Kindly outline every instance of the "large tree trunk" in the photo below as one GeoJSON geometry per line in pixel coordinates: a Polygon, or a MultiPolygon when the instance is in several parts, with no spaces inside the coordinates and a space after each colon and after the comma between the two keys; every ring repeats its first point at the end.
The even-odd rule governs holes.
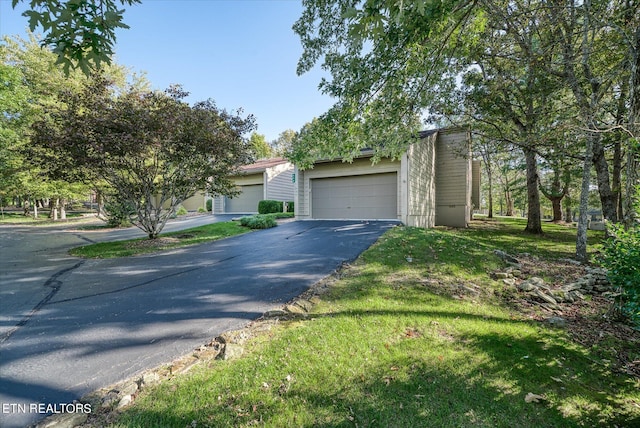
{"type": "Polygon", "coordinates": [[[487,169],[488,187],[489,192],[488,199],[488,218],[493,218],[493,192],[492,171],[490,165],[487,165],[487,169]]]}
{"type": "Polygon", "coordinates": [[[505,190],[505,194],[506,212],[505,216],[514,216],[514,203],[510,190],[505,190]]]}
{"type": "Polygon", "coordinates": [[[569,223],[573,221],[573,217],[572,212],[571,203],[569,198],[565,198],[565,222],[569,223]]]}
{"type": "Polygon", "coordinates": [[[593,163],[595,167],[597,178],[598,189],[600,197],[601,205],[604,218],[612,222],[618,222],[617,211],[617,206],[614,193],[612,191],[610,183],[609,166],[606,159],[603,145],[599,134],[594,135],[593,148],[593,163]]]}
{"type": "Polygon", "coordinates": [[[563,218],[562,217],[562,209],[561,202],[563,198],[561,197],[551,197],[550,200],[552,204],[553,216],[552,222],[561,222],[563,218]]]}
{"type": "Polygon", "coordinates": [[[526,171],[527,175],[526,179],[527,185],[527,199],[528,209],[526,232],[534,234],[542,234],[540,200],[538,185],[539,181],[536,157],[536,153],[530,148],[525,148],[524,151],[526,163],[526,171]]]}
{"type": "Polygon", "coordinates": [[[614,150],[612,172],[612,187],[613,197],[616,208],[616,215],[618,220],[623,219],[622,194],[621,178],[622,166],[622,158],[621,141],[619,140],[614,142],[614,150]]]}
{"type": "Polygon", "coordinates": [[[587,217],[588,207],[588,201],[591,173],[591,168],[593,153],[593,142],[594,134],[589,134],[586,140],[585,156],[583,166],[582,183],[581,188],[579,208],[579,215],[577,231],[576,250],[576,259],[585,262],[587,261],[587,231],[588,221],[587,217]]]}
{"type": "Polygon", "coordinates": [[[629,117],[629,129],[632,138],[628,139],[626,171],[627,175],[626,192],[626,196],[624,202],[624,223],[627,228],[632,226],[636,221],[636,214],[634,207],[637,202],[636,186],[640,185],[639,181],[638,170],[640,166],[640,25],[635,31],[633,44],[630,48],[631,70],[630,112],[629,117]]]}

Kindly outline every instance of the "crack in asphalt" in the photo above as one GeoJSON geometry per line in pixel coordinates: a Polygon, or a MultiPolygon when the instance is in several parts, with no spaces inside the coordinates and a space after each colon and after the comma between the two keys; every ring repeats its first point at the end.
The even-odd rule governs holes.
{"type": "Polygon", "coordinates": [[[26,315],[11,329],[4,334],[0,339],[0,344],[5,342],[7,340],[21,327],[27,324],[32,317],[58,293],[63,283],[57,279],[62,275],[78,268],[86,262],[83,260],[70,267],[61,270],[53,274],[43,285],[45,287],[50,287],[52,291],[33,307],[30,312],[26,315]]]}
{"type": "Polygon", "coordinates": [[[163,276],[153,278],[143,282],[118,289],[81,296],[61,300],[57,300],[53,302],[45,302],[45,304],[53,305],[54,304],[76,301],[99,296],[113,294],[139,287],[150,284],[154,282],[201,269],[239,257],[241,255],[237,255],[219,260],[212,264],[204,265],[171,273],[163,276]]]}
{"type": "Polygon", "coordinates": [[[95,241],[82,235],[75,233],[73,235],[80,239],[90,243],[92,244],[96,244],[98,242],[96,241],[95,241]]]}

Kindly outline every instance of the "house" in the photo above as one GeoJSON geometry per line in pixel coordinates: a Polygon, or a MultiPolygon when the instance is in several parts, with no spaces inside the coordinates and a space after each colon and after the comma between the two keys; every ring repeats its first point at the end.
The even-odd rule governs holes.
{"type": "Polygon", "coordinates": [[[234,197],[218,196],[213,199],[213,214],[232,213],[258,213],[258,202],[266,199],[282,201],[293,201],[294,193],[293,173],[294,165],[282,158],[273,158],[258,161],[249,165],[242,166],[238,175],[231,177],[241,194],[234,197]]]}
{"type": "Polygon", "coordinates": [[[423,131],[418,142],[411,144],[399,160],[384,159],[373,165],[371,161],[372,153],[365,151],[350,164],[337,160],[320,160],[314,163],[313,168],[305,170],[295,169],[296,185],[294,200],[296,219],[397,219],[406,225],[429,228],[438,225],[466,227],[471,219],[473,207],[472,196],[479,199],[479,163],[474,164],[471,157],[471,135],[469,131],[461,128],[447,128],[438,130],[423,131]]]}

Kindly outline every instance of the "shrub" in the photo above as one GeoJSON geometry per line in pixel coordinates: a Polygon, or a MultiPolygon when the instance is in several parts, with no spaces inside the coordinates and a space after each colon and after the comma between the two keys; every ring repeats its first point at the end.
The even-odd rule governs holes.
{"type": "Polygon", "coordinates": [[[608,278],[612,285],[620,289],[621,295],[614,307],[614,311],[630,321],[636,328],[640,329],[640,227],[636,226],[626,230],[620,225],[609,225],[608,230],[610,237],[605,240],[603,248],[603,258],[601,263],[608,271],[608,278]]]}
{"type": "Polygon", "coordinates": [[[258,206],[258,214],[265,214],[281,212],[283,211],[283,202],[274,200],[260,200],[258,206]]]}
{"type": "Polygon", "coordinates": [[[127,227],[131,225],[130,217],[135,214],[135,210],[132,204],[127,202],[123,202],[115,196],[111,196],[105,201],[104,210],[106,218],[107,227],[127,227]]]}
{"type": "Polygon", "coordinates": [[[206,202],[206,211],[211,213],[213,204],[213,199],[208,199],[206,202]]]}
{"type": "MultiPolygon", "coordinates": [[[[603,247],[603,256],[599,263],[608,270],[608,278],[612,285],[618,288],[621,294],[614,304],[613,311],[631,322],[635,328],[640,329],[640,224],[636,223],[627,229],[618,224],[606,224],[609,237],[605,241],[603,247]]],[[[635,206],[636,216],[640,218],[640,203],[635,206]]],[[[640,194],[639,186],[636,194],[640,194]]]]}
{"type": "Polygon", "coordinates": [[[188,211],[181,205],[180,205],[176,212],[176,215],[179,216],[180,216],[188,214],[188,211]]]}
{"type": "Polygon", "coordinates": [[[202,213],[206,212],[206,209],[203,207],[199,207],[197,211],[198,213],[202,213]]]}
{"type": "Polygon", "coordinates": [[[262,215],[258,214],[258,215],[243,217],[239,220],[241,225],[253,229],[265,229],[277,226],[277,222],[276,222],[274,217],[269,215],[262,215]]]}

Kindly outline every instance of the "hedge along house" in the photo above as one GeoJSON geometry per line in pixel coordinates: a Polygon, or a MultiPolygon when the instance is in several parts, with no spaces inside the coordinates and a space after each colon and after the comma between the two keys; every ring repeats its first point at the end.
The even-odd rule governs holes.
{"type": "Polygon", "coordinates": [[[474,176],[472,172],[478,170],[479,162],[474,167],[471,155],[471,133],[458,127],[421,132],[419,141],[410,145],[399,160],[384,159],[373,165],[371,161],[372,153],[363,152],[361,156],[350,163],[345,163],[340,160],[321,160],[314,163],[313,168],[305,170],[296,169],[295,215],[297,219],[363,219],[376,220],[397,219],[406,225],[429,228],[438,225],[458,227],[466,227],[471,219],[473,207],[472,196],[479,195],[479,175],[474,176]]]}
{"type": "Polygon", "coordinates": [[[282,158],[272,158],[258,161],[249,165],[241,166],[239,174],[231,177],[241,194],[234,197],[219,196],[213,199],[213,214],[232,213],[257,213],[259,201],[267,199],[282,201],[293,201],[294,195],[294,188],[293,177],[294,165],[282,158]]]}

